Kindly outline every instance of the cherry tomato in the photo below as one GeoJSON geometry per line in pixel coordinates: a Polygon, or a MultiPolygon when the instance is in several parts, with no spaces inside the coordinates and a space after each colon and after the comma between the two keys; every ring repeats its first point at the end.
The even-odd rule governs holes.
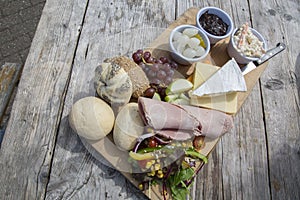
{"type": "Polygon", "coordinates": [[[193,141],[193,145],[196,150],[198,150],[202,149],[205,145],[204,140],[204,136],[196,136],[193,141]]]}
{"type": "Polygon", "coordinates": [[[158,145],[157,141],[153,138],[149,139],[148,143],[148,147],[157,147],[158,145]]]}

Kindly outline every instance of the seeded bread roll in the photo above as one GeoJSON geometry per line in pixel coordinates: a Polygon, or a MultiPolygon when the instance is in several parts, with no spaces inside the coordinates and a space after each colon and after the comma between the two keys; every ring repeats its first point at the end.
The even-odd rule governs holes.
{"type": "Polygon", "coordinates": [[[129,58],[125,56],[118,56],[120,57],[116,57],[110,58],[105,60],[105,62],[109,62],[114,63],[118,65],[124,69],[128,74],[131,80],[133,87],[133,92],[132,96],[136,98],[137,98],[143,95],[143,93],[149,86],[149,81],[146,75],[142,69],[132,60],[129,58]]]}
{"type": "Polygon", "coordinates": [[[98,95],[108,103],[110,104],[115,114],[117,114],[122,107],[128,103],[131,97],[132,93],[132,83],[129,76],[125,71],[125,70],[115,63],[104,62],[96,68],[95,72],[95,76],[94,85],[98,95]]]}

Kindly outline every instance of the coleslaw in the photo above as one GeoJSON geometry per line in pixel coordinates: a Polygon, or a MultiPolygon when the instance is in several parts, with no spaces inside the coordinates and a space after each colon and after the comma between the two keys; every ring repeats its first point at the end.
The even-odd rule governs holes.
{"type": "Polygon", "coordinates": [[[254,35],[249,27],[248,23],[245,23],[238,29],[233,38],[234,40],[235,46],[238,51],[248,57],[260,57],[265,53],[265,49],[263,47],[263,42],[261,41],[254,35]]]}

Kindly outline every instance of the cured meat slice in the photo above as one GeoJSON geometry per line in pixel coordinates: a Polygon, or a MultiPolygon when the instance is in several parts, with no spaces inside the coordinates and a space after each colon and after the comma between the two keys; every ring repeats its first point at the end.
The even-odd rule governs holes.
{"type": "Polygon", "coordinates": [[[182,108],[177,106],[177,105],[151,99],[142,97],[140,97],[138,101],[139,111],[145,123],[151,127],[158,130],[163,129],[173,129],[194,130],[198,130],[200,125],[199,121],[194,117],[188,113],[183,110],[182,108]]]}
{"type": "Polygon", "coordinates": [[[146,125],[152,127],[158,133],[164,136],[168,136],[169,138],[182,140],[182,138],[186,138],[192,131],[193,135],[204,135],[211,138],[216,138],[222,135],[227,132],[231,129],[233,125],[233,121],[232,117],[224,113],[214,110],[205,109],[197,107],[191,106],[183,106],[160,101],[142,97],[138,98],[139,111],[141,116],[143,120],[146,125]]]}
{"type": "Polygon", "coordinates": [[[169,129],[163,129],[161,130],[155,130],[155,133],[168,139],[173,139],[181,141],[187,140],[192,138],[196,135],[194,135],[194,131],[183,130],[169,129]]]}
{"type": "Polygon", "coordinates": [[[198,107],[182,105],[183,109],[191,115],[195,117],[200,123],[202,125],[201,134],[207,136],[211,138],[216,138],[223,135],[224,134],[230,130],[233,126],[233,117],[222,112],[215,110],[206,109],[198,107]]]}

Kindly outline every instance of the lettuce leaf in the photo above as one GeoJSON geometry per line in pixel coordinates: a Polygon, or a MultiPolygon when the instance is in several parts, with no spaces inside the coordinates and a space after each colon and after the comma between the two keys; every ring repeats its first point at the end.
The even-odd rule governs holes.
{"type": "Polygon", "coordinates": [[[193,177],[194,173],[194,171],[192,168],[188,168],[184,169],[181,168],[180,170],[176,172],[168,178],[168,183],[172,193],[172,197],[177,200],[185,200],[187,195],[189,194],[189,187],[186,187],[186,184],[185,186],[184,181],[188,181],[189,180],[193,177]]]}

